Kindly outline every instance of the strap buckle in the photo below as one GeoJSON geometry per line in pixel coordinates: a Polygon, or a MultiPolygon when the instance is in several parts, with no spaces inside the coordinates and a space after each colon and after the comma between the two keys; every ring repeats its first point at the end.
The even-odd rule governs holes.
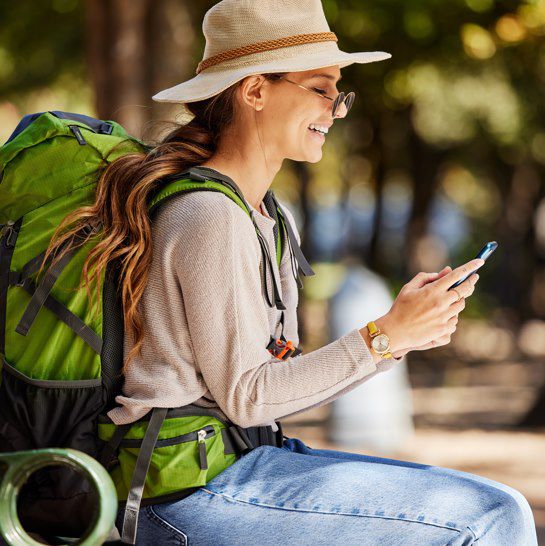
{"type": "Polygon", "coordinates": [[[286,340],[283,336],[280,338],[275,338],[271,335],[267,348],[272,355],[281,360],[286,360],[292,356],[295,356],[301,353],[302,351],[294,346],[292,340],[286,340]]]}

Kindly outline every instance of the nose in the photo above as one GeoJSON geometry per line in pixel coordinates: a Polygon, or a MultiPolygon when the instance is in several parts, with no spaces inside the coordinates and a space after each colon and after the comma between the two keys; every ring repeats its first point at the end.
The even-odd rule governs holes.
{"type": "Polygon", "coordinates": [[[345,102],[342,102],[337,108],[335,115],[332,119],[343,118],[347,116],[348,110],[347,110],[345,102]]]}

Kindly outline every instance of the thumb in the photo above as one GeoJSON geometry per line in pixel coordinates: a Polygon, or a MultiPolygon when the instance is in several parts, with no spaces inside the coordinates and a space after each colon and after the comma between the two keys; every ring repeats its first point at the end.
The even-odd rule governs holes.
{"type": "Polygon", "coordinates": [[[449,266],[445,266],[438,274],[438,278],[442,277],[447,274],[451,272],[452,270],[453,269],[449,266]]]}
{"type": "Polygon", "coordinates": [[[415,289],[416,288],[421,288],[430,282],[434,281],[438,278],[440,274],[436,272],[430,273],[424,272],[420,272],[411,280],[405,286],[415,289]]]}
{"type": "Polygon", "coordinates": [[[437,273],[431,273],[428,275],[434,275],[434,277],[428,280],[425,284],[435,281],[443,277],[452,271],[452,268],[449,266],[445,266],[442,270],[437,273]]]}

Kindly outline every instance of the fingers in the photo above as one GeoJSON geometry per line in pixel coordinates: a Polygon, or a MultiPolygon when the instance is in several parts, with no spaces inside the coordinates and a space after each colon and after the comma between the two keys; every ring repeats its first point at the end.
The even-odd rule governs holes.
{"type": "Polygon", "coordinates": [[[403,357],[409,352],[410,352],[411,348],[408,348],[406,349],[392,353],[392,355],[395,359],[399,359],[403,357]]]}
{"type": "Polygon", "coordinates": [[[430,282],[435,281],[438,277],[439,273],[435,272],[431,273],[424,272],[420,272],[411,280],[404,286],[411,288],[421,288],[430,282]]]}
{"type": "Polygon", "coordinates": [[[446,345],[450,343],[452,334],[448,333],[441,336],[436,339],[429,342],[421,346],[411,348],[411,350],[415,350],[420,351],[426,350],[446,345]]]}
{"type": "Polygon", "coordinates": [[[458,320],[458,315],[454,315],[454,316],[450,318],[442,329],[438,337],[423,345],[418,347],[411,348],[411,350],[425,350],[446,345],[451,341],[452,336],[455,332],[457,328],[458,320]]]}
{"type": "Polygon", "coordinates": [[[448,345],[451,341],[452,334],[447,334],[443,336],[442,336],[434,341],[435,345],[433,346],[438,347],[448,345]]]}
{"type": "Polygon", "coordinates": [[[481,259],[475,259],[468,262],[458,267],[448,274],[439,279],[435,284],[440,289],[444,290],[448,290],[452,285],[466,277],[469,273],[474,272],[478,269],[484,265],[485,261],[481,259]]]}
{"type": "Polygon", "coordinates": [[[479,278],[479,274],[474,274],[465,281],[463,283],[447,292],[450,295],[452,292],[452,296],[448,303],[452,304],[456,303],[462,299],[466,298],[472,295],[475,290],[475,285],[479,278]]]}
{"type": "Polygon", "coordinates": [[[452,271],[452,268],[449,266],[445,266],[439,273],[435,272],[431,273],[421,272],[416,275],[410,282],[405,285],[411,288],[421,288],[427,284],[431,282],[435,281],[444,276],[452,271]]]}
{"type": "Polygon", "coordinates": [[[458,315],[456,315],[452,317],[447,321],[447,330],[445,334],[442,335],[453,334],[456,330],[458,322],[458,315]]]}
{"type": "Polygon", "coordinates": [[[402,289],[390,311],[393,323],[401,322],[404,326],[399,328],[397,332],[395,348],[416,347],[421,350],[443,345],[450,341],[450,337],[456,329],[459,313],[465,309],[466,299],[473,294],[479,275],[470,271],[480,268],[484,264],[484,260],[475,259],[453,270],[448,265],[439,272],[435,273],[420,272],[402,289]],[[456,282],[461,280],[467,278],[454,289],[447,290],[456,282]]]}
{"type": "Polygon", "coordinates": [[[436,280],[444,276],[452,271],[452,269],[450,266],[446,266],[439,272],[437,277],[436,280]]]}
{"type": "Polygon", "coordinates": [[[443,335],[432,341],[431,343],[433,347],[438,347],[448,345],[451,341],[455,328],[454,329],[454,330],[443,335]]]}
{"type": "Polygon", "coordinates": [[[465,298],[463,298],[458,301],[457,301],[450,305],[448,309],[450,317],[457,315],[464,310],[466,305],[466,301],[465,298]]]}

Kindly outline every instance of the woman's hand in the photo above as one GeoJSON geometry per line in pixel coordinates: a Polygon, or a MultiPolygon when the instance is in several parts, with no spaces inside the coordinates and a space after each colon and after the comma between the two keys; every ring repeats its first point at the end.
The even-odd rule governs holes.
{"type": "Polygon", "coordinates": [[[465,307],[465,298],[470,296],[478,279],[477,273],[472,275],[454,290],[447,289],[468,273],[481,267],[485,261],[481,259],[475,259],[451,271],[449,266],[438,273],[419,273],[401,289],[389,312],[375,322],[380,329],[389,336],[393,356],[399,358],[412,350],[423,350],[448,344],[458,322],[458,315],[465,307]]]}
{"type": "MultiPolygon", "coordinates": [[[[450,342],[450,335],[446,335],[441,338],[432,341],[422,346],[418,347],[412,347],[404,349],[400,351],[395,351],[391,354],[394,358],[399,359],[405,356],[409,352],[415,350],[425,350],[447,344],[450,342]]],[[[446,266],[438,273],[436,278],[430,281],[431,282],[438,279],[451,272],[452,270],[451,266],[446,266]]],[[[475,283],[478,278],[478,274],[475,274],[467,280],[471,280],[475,276],[475,283]]]]}

